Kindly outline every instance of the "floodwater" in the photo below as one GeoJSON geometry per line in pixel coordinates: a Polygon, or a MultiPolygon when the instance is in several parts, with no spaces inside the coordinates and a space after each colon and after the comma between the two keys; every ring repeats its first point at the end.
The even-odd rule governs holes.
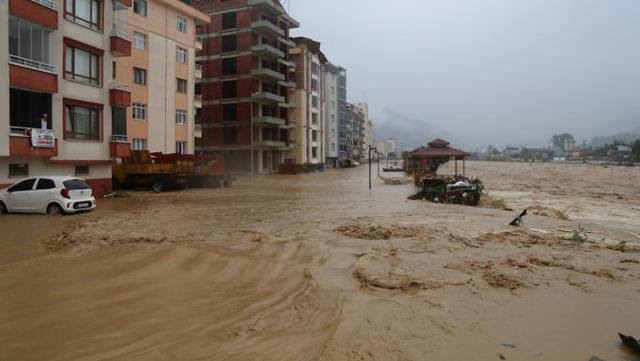
{"type": "Polygon", "coordinates": [[[0,360],[404,360],[588,360],[595,355],[604,360],[630,360],[617,341],[617,331],[640,336],[640,169],[589,165],[496,163],[467,163],[467,172],[483,179],[493,199],[502,199],[514,211],[433,204],[405,199],[415,191],[412,184],[389,186],[374,176],[372,191],[368,189],[367,167],[293,176],[260,176],[253,182],[242,179],[229,189],[193,190],[167,193],[133,192],[129,198],[100,200],[94,213],[63,217],[11,215],[0,216],[0,360]],[[520,229],[505,226],[517,211],[528,206],[535,210],[520,229]]]}

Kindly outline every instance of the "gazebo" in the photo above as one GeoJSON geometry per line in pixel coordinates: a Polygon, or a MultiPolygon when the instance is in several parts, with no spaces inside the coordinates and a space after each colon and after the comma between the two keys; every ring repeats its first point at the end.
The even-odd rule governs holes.
{"type": "Polygon", "coordinates": [[[409,153],[408,157],[411,165],[417,177],[423,174],[432,174],[436,173],[439,167],[452,159],[455,159],[455,176],[458,176],[458,161],[462,159],[462,175],[466,177],[466,170],[465,159],[471,154],[464,151],[450,147],[450,143],[442,139],[438,138],[428,143],[428,147],[420,147],[409,153]]]}

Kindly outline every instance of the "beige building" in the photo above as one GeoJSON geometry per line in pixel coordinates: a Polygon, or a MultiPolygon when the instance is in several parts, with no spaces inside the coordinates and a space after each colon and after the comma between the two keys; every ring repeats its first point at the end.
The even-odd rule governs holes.
{"type": "Polygon", "coordinates": [[[295,64],[295,88],[291,90],[289,96],[296,106],[293,111],[293,117],[295,126],[290,135],[290,140],[293,145],[292,156],[296,164],[316,166],[324,165],[326,153],[325,120],[325,107],[324,64],[328,61],[320,49],[320,43],[304,37],[292,38],[297,45],[289,51],[291,59],[295,64]]]}
{"type": "Polygon", "coordinates": [[[208,17],[179,0],[120,0],[116,1],[84,0],[0,0],[0,28],[5,36],[0,38],[0,151],[0,184],[10,184],[24,177],[40,175],[76,175],[87,178],[97,195],[111,190],[111,165],[134,149],[146,149],[168,153],[193,151],[194,85],[197,74],[195,67],[195,20],[207,21],[208,17]]]}
{"type": "Polygon", "coordinates": [[[357,103],[356,106],[361,110],[364,115],[363,138],[363,142],[362,146],[363,150],[362,162],[368,161],[368,150],[370,146],[375,146],[373,136],[373,123],[370,117],[368,103],[365,102],[361,103],[357,103]]]}

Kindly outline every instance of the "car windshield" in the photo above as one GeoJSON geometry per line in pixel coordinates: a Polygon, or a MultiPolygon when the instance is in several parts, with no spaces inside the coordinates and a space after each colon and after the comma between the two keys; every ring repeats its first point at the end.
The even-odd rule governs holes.
{"type": "Polygon", "coordinates": [[[62,182],[67,189],[72,190],[90,189],[90,187],[84,180],[78,179],[73,179],[62,182]]]}

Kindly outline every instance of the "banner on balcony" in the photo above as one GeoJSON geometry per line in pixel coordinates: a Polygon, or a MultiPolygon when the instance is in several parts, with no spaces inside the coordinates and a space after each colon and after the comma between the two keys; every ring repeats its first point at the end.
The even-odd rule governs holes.
{"type": "Polygon", "coordinates": [[[31,143],[32,147],[39,148],[55,148],[55,140],[53,130],[49,129],[39,129],[35,128],[31,130],[31,143]]]}

